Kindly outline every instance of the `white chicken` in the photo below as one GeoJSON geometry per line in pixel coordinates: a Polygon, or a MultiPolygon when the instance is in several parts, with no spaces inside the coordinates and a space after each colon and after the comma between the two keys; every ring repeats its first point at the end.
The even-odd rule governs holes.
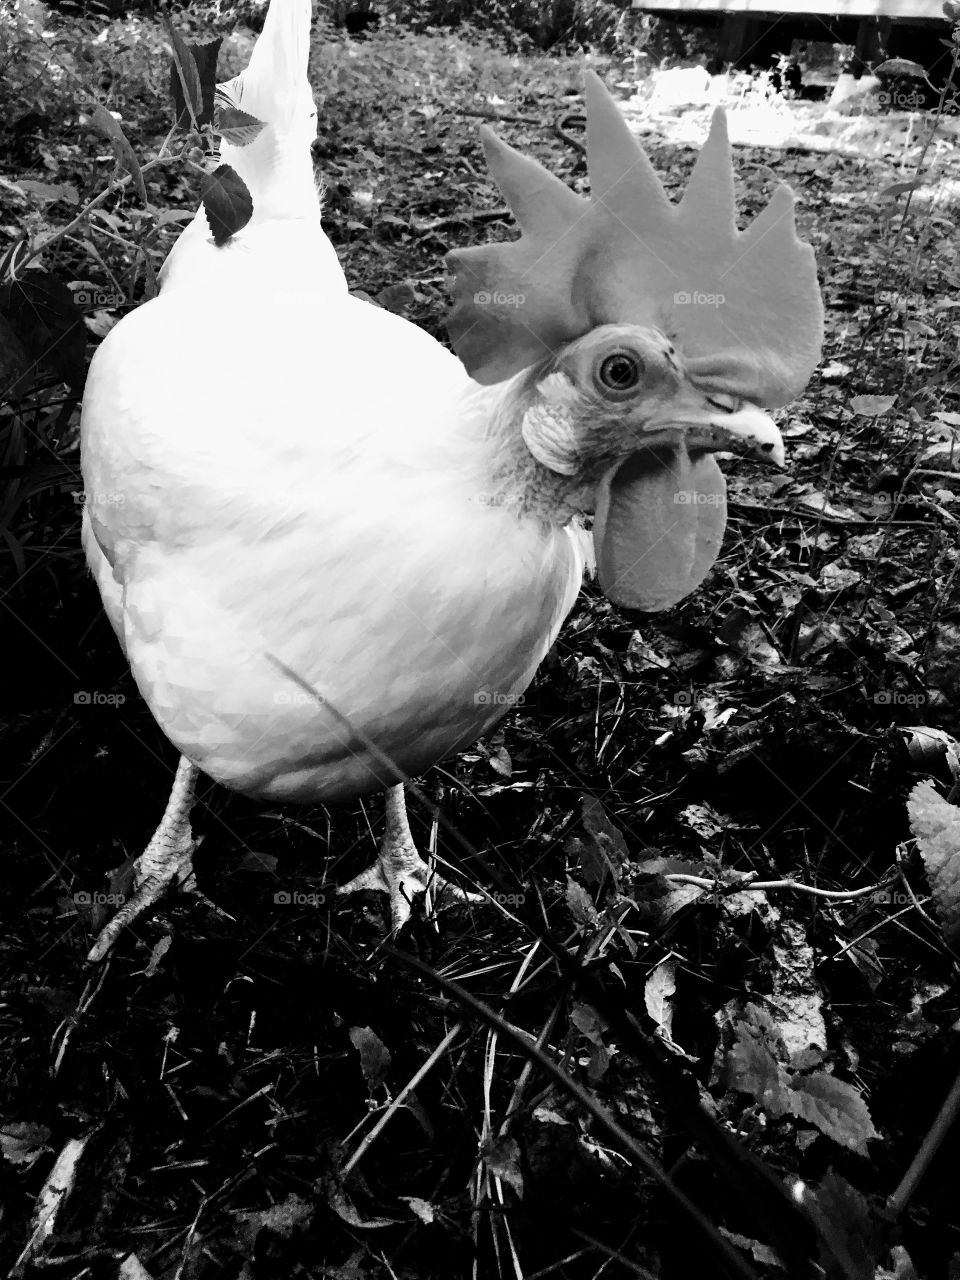
{"type": "Polygon", "coordinates": [[[375,865],[341,890],[376,887],[388,892],[395,929],[429,876],[407,826],[402,783],[485,733],[528,685],[577,597],[585,564],[581,512],[593,512],[600,586],[619,604],[665,609],[695,588],[716,560],[725,521],[724,484],[713,454],[728,450],[783,461],[780,432],[760,407],[783,404],[801,390],[818,359],[823,319],[812,251],[795,238],[790,193],[783,188],[745,234],[736,232],[730,152],[719,112],[682,204],[674,208],[598,78],[587,75],[589,201],[487,132],[487,159],[524,232],[520,240],[451,254],[457,300],[449,324],[457,356],[411,323],[352,296],[325,233],[310,153],[317,115],[307,75],[310,0],[273,0],[248,69],[218,93],[266,126],[253,142],[221,148],[252,194],[253,219],[218,247],[201,209],[162,268],[160,294],[114,327],[92,361],[83,405],[84,547],[107,611],[145,701],[182,756],[167,812],[137,867],[139,889],[99,937],[90,958],[102,958],[120,932],[171,884],[188,877],[193,846],[189,817],[198,770],[250,797],[311,804],[387,790],[386,831],[375,865]],[[284,667],[317,691],[308,697],[284,667]]]}

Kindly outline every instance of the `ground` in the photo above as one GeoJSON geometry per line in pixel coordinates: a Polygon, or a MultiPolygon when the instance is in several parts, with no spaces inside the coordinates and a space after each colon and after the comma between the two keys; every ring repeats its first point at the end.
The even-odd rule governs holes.
{"type": "MultiPolygon", "coordinates": [[[[749,217],[781,179],[796,187],[801,231],[816,248],[828,317],[824,362],[803,398],[780,415],[790,460],[785,477],[734,466],[730,526],[721,562],[697,595],[664,617],[618,614],[591,583],[524,701],[493,736],[426,777],[410,811],[416,837],[492,900],[415,918],[391,944],[379,900],[338,900],[329,891],[371,859],[379,826],[377,801],[310,811],[264,808],[207,783],[196,810],[198,896],[175,896],[123,938],[104,967],[86,969],[83,957],[126,879],[110,873],[142,849],[162,812],[176,759],[138,696],[78,553],[77,398],[96,339],[142,292],[181,224],[157,213],[195,208],[197,175],[173,164],[148,170],[149,213],[125,192],[33,262],[68,287],[84,321],[2,406],[6,706],[0,728],[6,890],[0,900],[0,1036],[3,1042],[0,1253],[11,1274],[143,1277],[371,1276],[778,1275],[772,1249],[799,1275],[807,1252],[834,1275],[912,1274],[957,1275],[956,1138],[950,1133],[909,1197],[902,1181],[960,1066],[953,954],[942,926],[952,904],[931,888],[906,815],[910,788],[930,777],[948,791],[958,716],[956,244],[949,152],[925,144],[926,117],[897,149],[860,158],[832,150],[737,148],[742,210],[749,217]],[[59,1157],[68,1193],[46,1232],[36,1202],[59,1157]],[[661,1168],[696,1207],[691,1217],[664,1185],[661,1168]]],[[[579,61],[511,56],[461,36],[386,32],[362,43],[319,41],[315,61],[328,227],[352,285],[440,335],[445,304],[442,252],[506,230],[477,142],[478,115],[507,117],[500,130],[576,185],[585,179],[575,116],[579,61]]],[[[112,177],[113,151],[77,119],[78,98],[45,72],[34,126],[15,130],[0,157],[0,249],[63,229],[112,177]]],[[[61,61],[117,114],[141,161],[155,156],[170,120],[159,33],[153,58],[123,21],[64,38],[61,61]]],[[[64,328],[58,293],[26,309],[8,282],[2,319],[28,353],[64,328]]],[[[675,194],[694,157],[664,126],[645,141],[675,194]]],[[[29,114],[29,31],[20,52],[16,121],[29,114]]],[[[242,34],[224,49],[243,60],[242,34]]]]}

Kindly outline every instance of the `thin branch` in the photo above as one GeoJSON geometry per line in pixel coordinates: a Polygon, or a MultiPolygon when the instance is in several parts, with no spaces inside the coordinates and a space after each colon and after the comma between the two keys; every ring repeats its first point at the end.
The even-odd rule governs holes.
{"type": "MultiPolygon", "coordinates": [[[[16,270],[21,270],[31,261],[60,240],[77,229],[88,217],[90,213],[100,206],[113,194],[131,185],[134,180],[132,174],[125,174],[111,182],[99,195],[93,198],[75,218],[64,226],[54,231],[16,263],[16,270]]],[[[180,154],[165,156],[161,155],[141,166],[141,176],[155,168],[181,159],[180,154]]]]}

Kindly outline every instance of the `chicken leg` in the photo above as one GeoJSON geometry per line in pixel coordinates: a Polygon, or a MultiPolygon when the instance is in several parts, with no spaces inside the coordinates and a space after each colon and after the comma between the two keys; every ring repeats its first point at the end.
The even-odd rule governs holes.
{"type": "Polygon", "coordinates": [[[193,875],[192,858],[195,846],[189,819],[195,798],[195,791],[199,769],[185,757],[180,758],[167,806],[160,823],[147,847],[135,863],[135,892],[103,929],[88,956],[88,961],[97,962],[105,957],[124,928],[160,899],[170,886],[176,883],[188,889],[197,886],[193,875]]]}
{"type": "MultiPolygon", "coordinates": [[[[192,862],[195,843],[189,822],[199,770],[185,757],[181,757],[165,812],[152,839],[135,864],[135,892],[100,933],[87,959],[96,963],[108,954],[122,930],[158,901],[173,884],[195,889],[192,862]]],[[[385,830],[376,862],[358,876],[335,890],[339,896],[370,889],[389,894],[392,932],[396,933],[410,916],[413,896],[430,888],[437,892],[447,891],[460,901],[482,902],[483,895],[471,893],[447,882],[422,860],[414,842],[407,817],[403,784],[390,787],[385,794],[385,830]]]]}
{"type": "Polygon", "coordinates": [[[403,785],[398,784],[387,789],[385,796],[385,829],[377,859],[369,868],[336,890],[337,895],[346,895],[362,890],[375,890],[388,893],[391,912],[391,932],[396,933],[411,915],[412,896],[429,888],[437,892],[445,890],[461,901],[482,902],[483,895],[470,893],[452,884],[430,869],[418,852],[409,827],[403,785]]]}

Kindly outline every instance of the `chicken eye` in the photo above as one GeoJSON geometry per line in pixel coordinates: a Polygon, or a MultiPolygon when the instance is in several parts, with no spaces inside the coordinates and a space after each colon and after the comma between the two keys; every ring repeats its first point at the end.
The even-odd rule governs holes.
{"type": "Polygon", "coordinates": [[[597,376],[602,389],[618,392],[629,391],[638,385],[643,365],[636,355],[626,352],[618,352],[604,358],[599,367],[597,376]]]}

